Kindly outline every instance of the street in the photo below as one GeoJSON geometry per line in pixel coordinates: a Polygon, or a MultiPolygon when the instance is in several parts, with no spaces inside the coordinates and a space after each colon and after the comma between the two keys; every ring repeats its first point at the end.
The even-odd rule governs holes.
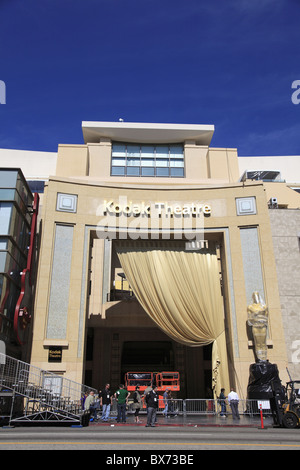
{"type": "Polygon", "coordinates": [[[58,427],[32,427],[0,428],[0,450],[93,450],[110,451],[103,454],[103,458],[107,464],[116,464],[125,463],[120,460],[124,452],[129,457],[128,451],[134,451],[131,456],[136,458],[141,454],[151,456],[152,464],[171,464],[163,459],[163,455],[178,455],[183,451],[182,455],[189,455],[194,456],[194,460],[188,463],[194,464],[197,457],[197,451],[204,450],[300,450],[300,429],[291,430],[268,427],[263,429],[246,427],[206,427],[192,426],[188,427],[176,426],[160,426],[147,429],[143,426],[120,425],[110,426],[96,425],[82,428],[58,427]],[[148,451],[147,455],[141,451],[148,451]]]}

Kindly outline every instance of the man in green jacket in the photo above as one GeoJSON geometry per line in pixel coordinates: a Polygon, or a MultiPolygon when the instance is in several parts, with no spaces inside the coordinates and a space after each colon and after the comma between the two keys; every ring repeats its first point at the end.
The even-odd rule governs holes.
{"type": "Polygon", "coordinates": [[[115,397],[117,401],[117,423],[121,422],[126,423],[126,406],[128,402],[128,400],[129,392],[125,389],[123,384],[121,384],[115,394],[115,397]]]}

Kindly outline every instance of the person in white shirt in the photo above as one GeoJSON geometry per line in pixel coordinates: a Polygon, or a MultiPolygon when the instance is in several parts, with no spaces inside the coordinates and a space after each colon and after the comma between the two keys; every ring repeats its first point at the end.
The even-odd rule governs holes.
{"type": "Polygon", "coordinates": [[[228,402],[231,408],[232,412],[233,419],[240,419],[240,417],[238,409],[239,399],[238,395],[234,390],[232,387],[231,391],[228,396],[228,402]]]}

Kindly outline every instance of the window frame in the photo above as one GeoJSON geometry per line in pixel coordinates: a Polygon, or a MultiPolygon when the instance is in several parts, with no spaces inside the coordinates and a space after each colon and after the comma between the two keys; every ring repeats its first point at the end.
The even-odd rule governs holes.
{"type": "Polygon", "coordinates": [[[112,142],[110,175],[113,176],[130,178],[134,177],[155,178],[185,178],[185,157],[184,144],[137,144],[118,142],[112,142]],[[124,165],[115,164],[122,161],[124,165]],[[168,152],[166,154],[166,148],[168,152]]]}

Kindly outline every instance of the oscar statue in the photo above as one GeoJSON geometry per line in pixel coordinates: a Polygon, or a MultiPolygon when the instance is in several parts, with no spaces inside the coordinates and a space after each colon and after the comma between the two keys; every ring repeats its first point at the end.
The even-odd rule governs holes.
{"type": "Polygon", "coordinates": [[[248,386],[247,391],[247,395],[248,399],[258,399],[267,400],[273,397],[272,386],[277,390],[281,390],[281,382],[279,376],[277,365],[269,362],[267,358],[267,333],[269,314],[267,306],[258,292],[253,292],[252,297],[253,303],[248,306],[247,310],[248,318],[247,323],[252,329],[253,340],[256,360],[256,363],[250,365],[248,386]]]}
{"type": "Polygon", "coordinates": [[[252,331],[254,343],[255,354],[258,361],[267,361],[267,338],[268,316],[268,309],[263,300],[258,292],[253,292],[252,297],[253,303],[247,307],[248,319],[248,325],[252,327],[252,331]]]}

